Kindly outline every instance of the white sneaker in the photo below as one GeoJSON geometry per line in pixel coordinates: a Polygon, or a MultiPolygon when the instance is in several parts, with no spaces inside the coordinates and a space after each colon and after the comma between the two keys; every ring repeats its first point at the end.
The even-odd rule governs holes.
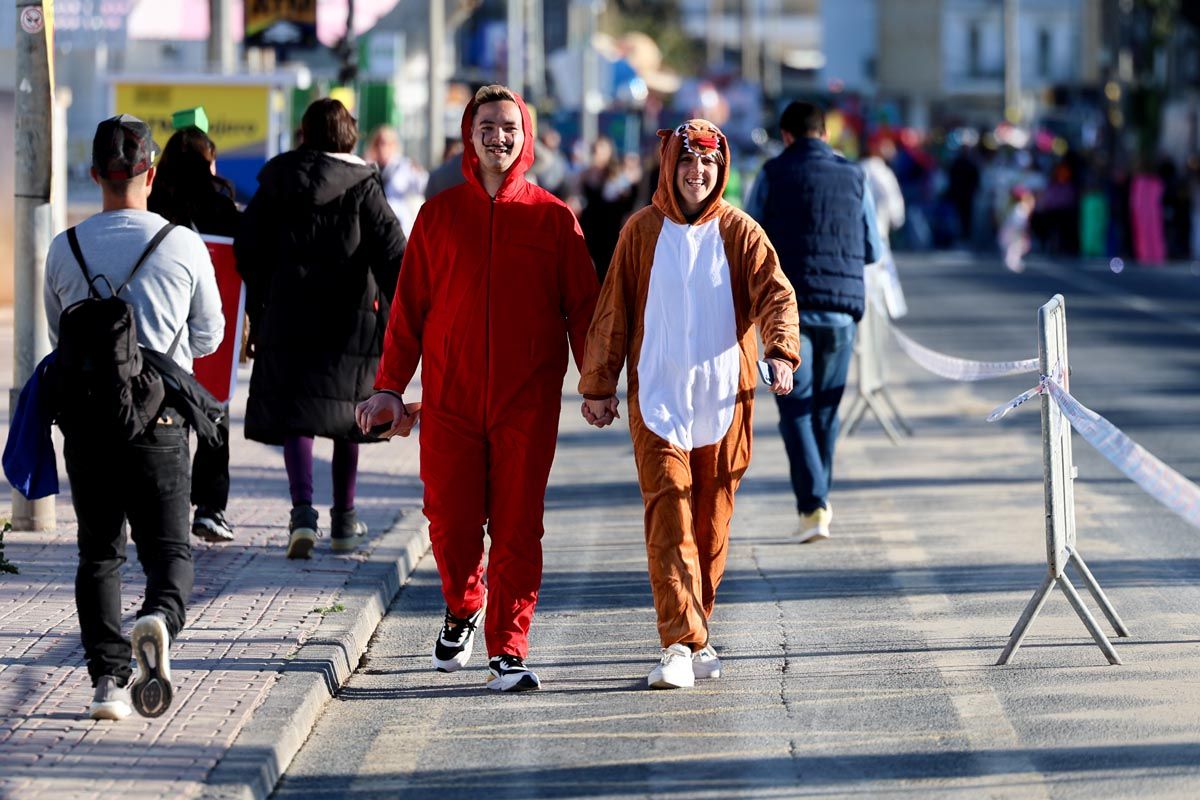
{"type": "Polygon", "coordinates": [[[832,518],[832,506],[819,507],[812,512],[800,515],[800,523],[797,533],[798,543],[807,543],[830,539],[830,525],[832,518]]]}
{"type": "Polygon", "coordinates": [[[484,615],[484,608],[482,607],[469,617],[461,618],[454,616],[447,607],[445,614],[444,623],[436,641],[432,652],[432,665],[435,670],[448,673],[458,671],[467,665],[473,650],[473,638],[476,630],[484,615]]]}
{"type": "Polygon", "coordinates": [[[103,720],[118,721],[129,717],[133,712],[129,690],[118,685],[116,676],[100,676],[95,688],[94,697],[89,709],[90,717],[95,720],[103,720]]]}
{"type": "Polygon", "coordinates": [[[693,668],[693,653],[687,645],[681,644],[674,644],[662,650],[661,662],[652,670],[647,679],[648,686],[657,689],[689,688],[694,686],[695,676],[693,668]]]}
{"type": "Polygon", "coordinates": [[[138,669],[129,686],[133,707],[144,717],[158,717],[169,708],[173,697],[171,678],[169,647],[170,637],[163,615],[156,612],[137,618],[131,636],[133,652],[136,658],[138,669]]]}
{"type": "Polygon", "coordinates": [[[503,654],[489,659],[489,676],[486,685],[489,690],[504,692],[520,692],[539,689],[541,684],[537,675],[526,666],[522,658],[508,654],[503,654]]]}
{"type": "Polygon", "coordinates": [[[721,674],[721,663],[711,643],[693,654],[692,663],[695,678],[702,679],[719,678],[721,674]]]}

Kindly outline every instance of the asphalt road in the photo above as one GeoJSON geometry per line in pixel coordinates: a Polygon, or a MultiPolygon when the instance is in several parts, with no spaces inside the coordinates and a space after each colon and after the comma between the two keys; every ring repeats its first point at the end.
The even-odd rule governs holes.
{"type": "MultiPolygon", "coordinates": [[[[1156,504],[1076,438],[1078,545],[1134,635],[1114,642],[1126,666],[1108,666],[1061,595],[1053,595],[1012,666],[993,666],[1011,627],[1044,573],[1040,442],[1036,402],[992,426],[982,420],[992,408],[1032,385],[1031,375],[963,386],[928,374],[892,353],[895,394],[917,435],[896,448],[872,421],[840,445],[832,540],[800,547],[789,538],[795,518],[770,396],[758,398],[754,464],[738,496],[733,546],[712,629],[726,675],[689,691],[651,692],[643,685],[658,653],[641,536],[641,508],[626,431],[585,429],[572,394],[564,401],[563,430],[547,500],[544,583],[529,660],[545,681],[541,692],[501,697],[484,690],[484,658],[454,676],[433,673],[427,658],[443,612],[435,567],[426,556],[382,623],[367,658],[323,718],[276,791],[279,798],[732,798],[836,796],[909,797],[1196,797],[1200,788],[1200,534],[1156,504]]],[[[1037,307],[1057,291],[1067,296],[1073,393],[1192,480],[1200,480],[1200,279],[1186,268],[1159,271],[1037,263],[1021,276],[1007,273],[997,260],[941,253],[900,260],[911,313],[901,326],[921,343],[950,354],[991,361],[1035,356],[1037,307]]]]}

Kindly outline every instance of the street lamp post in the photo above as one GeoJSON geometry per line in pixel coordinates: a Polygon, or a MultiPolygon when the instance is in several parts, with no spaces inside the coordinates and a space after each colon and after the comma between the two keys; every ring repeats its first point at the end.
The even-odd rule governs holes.
{"type": "Polygon", "coordinates": [[[724,58],[724,43],[723,39],[724,15],[722,0],[709,0],[709,11],[706,29],[706,57],[708,68],[713,69],[720,66],[724,58]]]}
{"type": "Polygon", "coordinates": [[[210,29],[207,49],[210,70],[222,74],[230,74],[234,72],[235,64],[235,52],[233,40],[229,35],[229,22],[231,15],[232,0],[209,0],[210,29]]]}
{"type": "MultiPolygon", "coordinates": [[[[20,390],[49,350],[48,328],[42,296],[46,256],[53,230],[52,192],[53,120],[52,31],[47,22],[54,0],[17,0],[15,132],[15,169],[14,288],[14,360],[13,387],[10,397],[10,417],[15,410],[20,390]]],[[[12,524],[16,530],[35,531],[53,529],[56,522],[53,496],[31,501],[14,490],[12,524]]]]}
{"type": "Polygon", "coordinates": [[[428,106],[428,161],[430,169],[434,169],[441,164],[444,145],[445,86],[442,77],[445,41],[445,0],[428,0],[429,18],[428,23],[429,33],[428,106]]]}
{"type": "Polygon", "coordinates": [[[507,54],[507,85],[519,94],[525,94],[525,0],[507,0],[507,24],[506,28],[507,54]]]}
{"type": "Polygon", "coordinates": [[[1019,0],[1003,0],[1004,8],[1004,46],[1005,50],[1004,71],[1004,116],[1010,123],[1017,124],[1021,122],[1022,113],[1021,106],[1021,82],[1019,28],[1019,0]]]}

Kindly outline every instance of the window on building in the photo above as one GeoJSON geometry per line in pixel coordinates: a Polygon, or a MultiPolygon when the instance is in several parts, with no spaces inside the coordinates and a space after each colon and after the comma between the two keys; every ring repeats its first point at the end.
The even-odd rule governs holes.
{"type": "Polygon", "coordinates": [[[1051,78],[1052,52],[1052,37],[1049,30],[1043,28],[1038,31],[1036,55],[1037,55],[1037,73],[1040,78],[1051,78]]]}

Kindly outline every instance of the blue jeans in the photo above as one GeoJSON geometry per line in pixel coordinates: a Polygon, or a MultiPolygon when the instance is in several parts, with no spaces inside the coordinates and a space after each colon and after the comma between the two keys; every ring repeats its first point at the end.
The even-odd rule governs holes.
{"type": "Polygon", "coordinates": [[[827,326],[802,324],[800,340],[801,365],[795,374],[793,392],[776,399],[780,414],[779,426],[790,464],[790,475],[799,513],[805,514],[827,505],[831,486],[835,444],[840,424],[837,413],[843,394],[848,373],[856,325],[827,326]]]}

